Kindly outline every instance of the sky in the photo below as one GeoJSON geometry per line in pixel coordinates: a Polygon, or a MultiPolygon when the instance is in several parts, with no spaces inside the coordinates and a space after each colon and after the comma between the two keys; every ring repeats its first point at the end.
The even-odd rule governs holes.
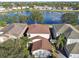
{"type": "Polygon", "coordinates": [[[38,2],[40,1],[45,2],[47,1],[52,2],[50,1],[58,2],[56,1],[60,2],[62,1],[65,2],[63,1],[71,2],[71,1],[75,2],[75,1],[79,2],[79,0],[0,0],[0,2],[33,2],[37,1],[38,2]]]}

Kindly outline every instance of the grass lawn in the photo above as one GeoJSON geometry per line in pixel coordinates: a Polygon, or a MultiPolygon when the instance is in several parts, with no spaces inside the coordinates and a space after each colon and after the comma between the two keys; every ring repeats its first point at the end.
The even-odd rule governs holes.
{"type": "Polygon", "coordinates": [[[48,10],[46,11],[55,12],[79,12],[79,10],[48,10]]]}
{"type": "MultiPolygon", "coordinates": [[[[38,10],[40,11],[44,11],[55,12],[79,12],[79,10],[38,10]]],[[[29,9],[29,11],[33,11],[36,10],[37,12],[37,9],[29,9]]]]}
{"type": "MultiPolygon", "coordinates": [[[[39,11],[44,11],[55,12],[79,12],[79,10],[39,10],[39,11]]],[[[24,11],[36,11],[34,10],[38,11],[38,10],[39,9],[21,9],[23,10],[19,9],[17,9],[15,10],[3,12],[0,12],[1,13],[13,12],[17,12],[24,11]]]]}

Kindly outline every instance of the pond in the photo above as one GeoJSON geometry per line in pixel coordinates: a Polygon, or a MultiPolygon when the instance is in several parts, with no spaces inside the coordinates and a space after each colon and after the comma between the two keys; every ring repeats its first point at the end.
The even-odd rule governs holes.
{"type": "MultiPolygon", "coordinates": [[[[50,12],[44,11],[46,12],[42,12],[44,18],[42,23],[45,24],[62,24],[63,23],[61,19],[61,18],[64,13],[65,12],[50,12]]],[[[31,14],[31,12],[21,12],[23,13],[19,12],[19,14],[26,15],[26,16],[30,16],[31,14]]],[[[27,24],[34,24],[35,23],[32,19],[28,19],[30,20],[26,21],[27,24]]],[[[10,17],[13,16],[18,16],[16,14],[18,13],[9,13],[6,15],[10,17]]],[[[9,21],[9,22],[10,23],[12,20],[9,21]]]]}

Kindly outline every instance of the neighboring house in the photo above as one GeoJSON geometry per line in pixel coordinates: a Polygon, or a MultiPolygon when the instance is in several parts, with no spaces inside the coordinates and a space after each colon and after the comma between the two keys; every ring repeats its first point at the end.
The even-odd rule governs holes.
{"type": "Polygon", "coordinates": [[[50,39],[50,33],[49,26],[48,25],[40,24],[31,24],[33,25],[29,25],[27,33],[27,36],[30,38],[37,36],[40,36],[46,38],[46,39],[50,39]]]}
{"type": "Polygon", "coordinates": [[[68,10],[73,10],[73,8],[72,7],[68,7],[68,10]]]}
{"type": "Polygon", "coordinates": [[[42,6],[34,6],[34,9],[44,10],[44,7],[42,6]]]}
{"type": "Polygon", "coordinates": [[[57,8],[56,7],[52,7],[52,10],[57,10],[57,8]]]}
{"type": "MultiPolygon", "coordinates": [[[[70,44],[74,43],[79,42],[79,31],[73,26],[69,24],[61,24],[57,25],[59,24],[54,24],[53,29],[53,31],[54,37],[58,37],[60,34],[64,34],[67,40],[67,45],[70,44]]],[[[77,27],[79,27],[78,25],[77,27]]]]}
{"type": "Polygon", "coordinates": [[[3,42],[8,40],[9,36],[3,35],[1,36],[0,34],[0,43],[4,43],[3,42]]]}
{"type": "Polygon", "coordinates": [[[65,24],[54,24],[53,27],[53,31],[54,37],[58,37],[58,36],[66,31],[66,30],[70,27],[65,24]]]}
{"type": "Polygon", "coordinates": [[[12,7],[13,10],[16,10],[18,8],[16,7],[12,7]]]}
{"type": "Polygon", "coordinates": [[[75,43],[67,45],[68,57],[71,58],[79,58],[79,43],[75,43]]]}
{"type": "Polygon", "coordinates": [[[57,8],[58,10],[62,10],[62,8],[60,7],[57,8]]]}
{"type": "Polygon", "coordinates": [[[2,6],[0,6],[0,11],[4,11],[6,9],[2,6]]]}
{"type": "Polygon", "coordinates": [[[28,6],[26,6],[26,8],[31,8],[28,6]]]}
{"type": "Polygon", "coordinates": [[[51,10],[52,10],[52,7],[49,7],[46,9],[51,10]]]}
{"type": "Polygon", "coordinates": [[[42,6],[38,6],[34,5],[34,9],[45,10],[52,10],[52,7],[46,6],[48,5],[42,6]]]}
{"type": "Polygon", "coordinates": [[[73,30],[70,34],[67,39],[67,46],[68,44],[72,44],[78,42],[79,42],[79,33],[73,30]]]}
{"type": "Polygon", "coordinates": [[[38,42],[36,41],[42,40],[47,38],[45,38],[40,36],[37,36],[30,38],[31,39],[31,43],[38,42]]]}
{"type": "Polygon", "coordinates": [[[79,25],[76,25],[75,27],[78,31],[79,29],[79,25]]]}
{"type": "Polygon", "coordinates": [[[45,38],[39,36],[37,36],[30,39],[33,39],[32,43],[32,47],[31,52],[33,56],[39,58],[43,58],[50,57],[51,56],[52,46],[49,41],[45,38]]]}
{"type": "Polygon", "coordinates": [[[70,44],[76,43],[79,42],[79,25],[75,26],[70,26],[70,29],[67,29],[66,33],[65,31],[65,35],[67,39],[67,45],[70,44]]]}
{"type": "Polygon", "coordinates": [[[63,10],[68,10],[68,7],[63,7],[63,10]]]}
{"type": "Polygon", "coordinates": [[[19,38],[23,36],[25,31],[26,31],[27,27],[27,24],[15,23],[11,24],[8,24],[10,25],[6,26],[1,30],[0,31],[0,39],[2,40],[3,37],[6,37],[8,39],[15,39],[19,38]]]}

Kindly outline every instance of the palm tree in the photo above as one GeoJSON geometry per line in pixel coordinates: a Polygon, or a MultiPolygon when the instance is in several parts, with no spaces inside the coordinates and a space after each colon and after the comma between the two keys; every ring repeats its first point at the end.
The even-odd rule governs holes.
{"type": "Polygon", "coordinates": [[[27,37],[23,37],[21,38],[20,38],[19,42],[20,46],[22,49],[24,57],[28,57],[29,53],[27,45],[29,44],[27,43],[31,40],[27,37]]]}
{"type": "Polygon", "coordinates": [[[43,16],[40,11],[36,10],[32,11],[32,12],[31,16],[30,16],[32,20],[34,20],[37,25],[37,22],[42,22],[43,20],[43,16]]]}
{"type": "Polygon", "coordinates": [[[30,40],[28,37],[21,37],[19,41],[22,48],[23,47],[28,47],[26,46],[30,40]]]}
{"type": "Polygon", "coordinates": [[[54,45],[52,45],[52,56],[53,58],[57,58],[58,54],[56,49],[54,45]]]}
{"type": "Polygon", "coordinates": [[[22,15],[18,15],[18,19],[20,23],[24,23],[25,21],[29,19],[29,16],[22,15]]]}
{"type": "Polygon", "coordinates": [[[65,45],[66,41],[66,40],[63,34],[62,34],[57,38],[56,45],[57,49],[61,48],[60,49],[62,50],[65,45]]]}

